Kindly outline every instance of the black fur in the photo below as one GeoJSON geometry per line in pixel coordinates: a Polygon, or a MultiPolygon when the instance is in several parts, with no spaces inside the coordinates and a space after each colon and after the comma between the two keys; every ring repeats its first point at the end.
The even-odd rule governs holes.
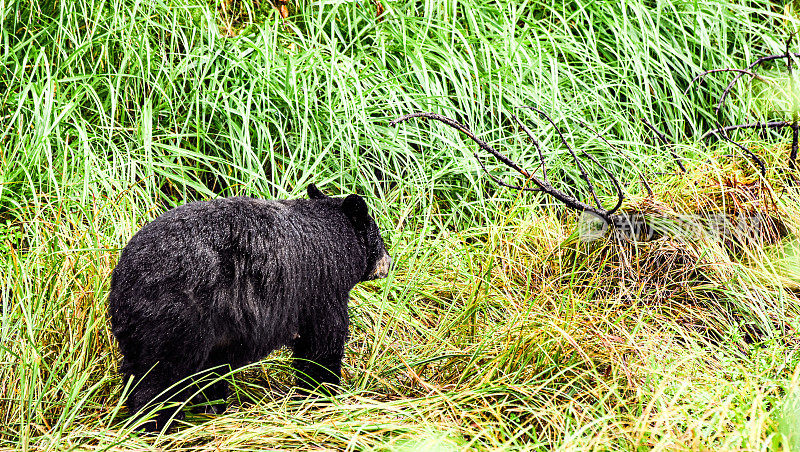
{"type": "MultiPolygon", "coordinates": [[[[321,383],[338,384],[348,325],[347,305],[350,291],[359,281],[386,276],[389,258],[379,231],[362,197],[330,198],[312,185],[308,187],[309,200],[264,200],[239,197],[187,204],[168,211],[138,231],[124,249],[112,276],[109,304],[112,328],[123,356],[120,370],[125,378],[134,377],[135,386],[128,399],[128,408],[135,414],[151,402],[186,399],[186,393],[158,395],[177,382],[202,370],[229,365],[235,368],[262,358],[281,346],[292,347],[299,386],[310,389],[321,383]]],[[[223,380],[202,393],[206,401],[226,399],[227,385],[223,380]]],[[[151,430],[162,428],[175,411],[163,410],[144,427],[151,430]]],[[[214,411],[224,411],[224,404],[218,404],[214,411]]]]}

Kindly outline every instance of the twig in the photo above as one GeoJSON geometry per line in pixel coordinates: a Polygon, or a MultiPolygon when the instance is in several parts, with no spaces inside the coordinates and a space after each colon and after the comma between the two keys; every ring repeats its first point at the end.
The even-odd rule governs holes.
{"type": "Polygon", "coordinates": [[[765,128],[777,129],[790,126],[790,122],[786,121],[771,121],[773,122],[762,123],[760,122],[743,124],[714,129],[708,131],[701,136],[700,141],[704,140],[710,136],[732,131],[734,130],[750,128],[765,128]]]}
{"type": "MultiPolygon", "coordinates": [[[[468,127],[442,115],[428,112],[421,112],[405,115],[391,121],[389,125],[394,126],[409,119],[418,117],[436,120],[456,129],[471,139],[482,149],[495,157],[507,166],[513,169],[536,185],[540,190],[557,199],[567,207],[580,212],[586,211],[594,214],[603,219],[609,224],[614,224],[613,212],[621,205],[621,199],[617,207],[610,211],[592,206],[581,201],[567,193],[557,189],[546,181],[539,178],[521,167],[506,156],[493,148],[488,144],[474,135],[468,127]]],[[[486,167],[481,163],[482,168],[486,171],[486,167]]],[[[622,193],[620,189],[619,194],[622,198],[622,193]]]]}
{"type": "Polygon", "coordinates": [[[664,134],[655,128],[646,118],[643,117],[639,119],[642,122],[652,131],[653,131],[658,138],[665,147],[667,147],[670,153],[673,157],[678,166],[684,174],[687,171],[682,162],[680,158],[674,150],[664,134]]]}
{"type": "MultiPolygon", "coordinates": [[[[597,195],[593,184],[583,165],[575,152],[568,143],[560,130],[551,118],[542,111],[533,106],[520,106],[519,108],[523,108],[533,110],[543,117],[552,125],[559,136],[562,143],[565,146],[572,157],[574,162],[580,173],[580,178],[586,182],[593,199],[598,208],[602,208],[602,205],[597,195]]],[[[588,155],[585,152],[584,155],[588,155]]]]}
{"type": "Polygon", "coordinates": [[[547,178],[546,167],[543,152],[538,142],[531,131],[517,116],[512,114],[512,117],[523,130],[532,142],[537,149],[539,155],[541,167],[543,175],[543,179],[546,180],[547,178]]]}
{"type": "Polygon", "coordinates": [[[493,175],[488,169],[480,158],[477,152],[473,152],[474,157],[475,157],[482,169],[493,181],[499,185],[509,188],[524,191],[539,192],[543,190],[539,188],[528,187],[519,185],[515,185],[507,183],[498,177],[493,175]]]}
{"type": "Polygon", "coordinates": [[[653,197],[653,191],[644,175],[624,152],[621,151],[615,146],[606,139],[606,138],[593,128],[580,119],[575,117],[575,120],[581,124],[584,128],[588,129],[593,133],[608,146],[627,161],[636,172],[638,175],[644,187],[648,193],[648,196],[653,197]]]}
{"type": "Polygon", "coordinates": [[[682,94],[687,95],[693,83],[698,80],[710,74],[720,72],[737,72],[743,74],[750,75],[751,79],[757,79],[766,83],[771,83],[773,82],[755,73],[748,70],[743,69],[731,68],[722,68],[718,69],[714,69],[706,71],[696,76],[691,80],[686,88],[682,94]]]}
{"type": "MultiPolygon", "coordinates": [[[[733,144],[742,150],[759,166],[762,177],[766,175],[765,163],[748,148],[737,142],[733,140],[728,137],[726,132],[723,130],[719,135],[725,140],[733,144]]],[[[718,130],[722,129],[718,123],[718,130]]]]}
{"type": "MultiPolygon", "coordinates": [[[[750,71],[756,66],[765,62],[788,57],[790,55],[796,57],[800,57],[800,54],[796,53],[789,54],[764,56],[758,59],[749,65],[746,69],[746,71],[750,71]]],[[[745,72],[739,72],[729,84],[727,85],[722,94],[715,109],[715,113],[718,114],[725,99],[732,88],[745,72]]]]}
{"type": "MultiPolygon", "coordinates": [[[[740,148],[758,164],[762,175],[766,174],[764,162],[746,147],[728,137],[727,133],[734,130],[755,128],[770,129],[781,129],[788,126],[792,128],[792,142],[789,160],[789,170],[795,170],[798,151],[798,141],[800,141],[800,125],[797,120],[800,113],[798,106],[799,99],[795,92],[796,81],[793,73],[794,59],[800,57],[800,53],[790,53],[790,48],[797,32],[790,34],[785,43],[785,50],[783,54],[764,56],[755,60],[745,69],[732,69],[728,68],[709,70],[695,77],[689,84],[691,86],[693,82],[708,74],[716,72],[735,72],[736,74],[722,92],[715,109],[718,120],[721,108],[736,82],[745,74],[749,75],[752,79],[757,78],[772,83],[760,77],[753,71],[755,67],[774,60],[785,59],[786,66],[789,79],[789,87],[791,98],[791,121],[776,121],[748,123],[725,127],[717,123],[717,130],[709,130],[700,137],[701,142],[712,135],[720,137],[740,148]]],[[[684,94],[688,92],[688,87],[684,94]]]]}
{"type": "Polygon", "coordinates": [[[402,116],[389,123],[390,126],[394,126],[409,119],[419,117],[436,120],[456,129],[463,133],[475,142],[480,148],[493,155],[506,165],[518,172],[526,178],[530,178],[531,174],[513,161],[474,135],[472,131],[465,125],[463,125],[445,116],[434,113],[426,112],[419,112],[402,116]]]}
{"type": "Polygon", "coordinates": [[[792,113],[792,144],[789,162],[790,169],[795,169],[795,161],[797,157],[798,149],[798,113],[797,98],[795,90],[795,81],[793,75],[792,67],[793,59],[790,54],[789,48],[795,34],[793,32],[786,41],[786,55],[788,76],[789,76],[792,113]]]}

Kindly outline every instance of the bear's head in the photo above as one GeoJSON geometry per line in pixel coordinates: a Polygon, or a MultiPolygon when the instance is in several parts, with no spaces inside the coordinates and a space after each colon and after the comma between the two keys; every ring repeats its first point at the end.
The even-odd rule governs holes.
{"type": "MultiPolygon", "coordinates": [[[[351,222],[367,252],[367,264],[366,271],[360,280],[365,281],[383,278],[387,277],[391,264],[391,258],[388,254],[378,226],[369,214],[367,206],[363,198],[356,194],[351,194],[341,200],[340,208],[344,214],[351,222]]],[[[313,183],[306,188],[310,199],[326,199],[330,198],[317,188],[313,183]]]]}

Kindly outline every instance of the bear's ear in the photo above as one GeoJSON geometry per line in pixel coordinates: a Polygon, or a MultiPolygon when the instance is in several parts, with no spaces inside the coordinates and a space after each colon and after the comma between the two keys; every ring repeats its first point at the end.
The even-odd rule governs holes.
{"type": "Polygon", "coordinates": [[[312,183],[308,185],[307,190],[308,197],[311,199],[321,199],[328,198],[328,196],[323,193],[320,189],[316,187],[316,185],[312,183]]]}
{"type": "Polygon", "coordinates": [[[343,212],[351,221],[357,229],[363,229],[368,225],[369,219],[368,208],[363,198],[356,194],[351,194],[346,197],[343,202],[341,207],[343,212]]]}

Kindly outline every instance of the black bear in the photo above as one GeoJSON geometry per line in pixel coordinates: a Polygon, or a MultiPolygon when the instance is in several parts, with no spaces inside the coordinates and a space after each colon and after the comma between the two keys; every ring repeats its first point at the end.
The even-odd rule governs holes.
{"type": "MultiPolygon", "coordinates": [[[[194,202],[169,210],[135,234],[123,250],[112,275],[109,305],[111,325],[122,354],[120,374],[135,381],[127,402],[130,413],[136,413],[152,402],[185,401],[192,390],[180,381],[205,370],[229,365],[235,368],[259,360],[283,345],[291,348],[299,386],[307,390],[323,383],[338,384],[349,320],[347,310],[349,292],[358,282],[386,277],[391,261],[376,223],[369,214],[364,199],[354,194],[341,198],[328,197],[312,184],[307,189],[310,199],[268,200],[239,197],[194,202]],[[185,388],[176,393],[173,386],[185,388]]],[[[159,410],[155,419],[143,424],[148,431],[162,429],[171,416],[181,414],[173,408],[159,410]]],[[[206,388],[201,395],[204,400],[226,400],[228,387],[224,380],[206,388]]],[[[225,410],[224,402],[210,407],[217,414],[225,410]]]]}

